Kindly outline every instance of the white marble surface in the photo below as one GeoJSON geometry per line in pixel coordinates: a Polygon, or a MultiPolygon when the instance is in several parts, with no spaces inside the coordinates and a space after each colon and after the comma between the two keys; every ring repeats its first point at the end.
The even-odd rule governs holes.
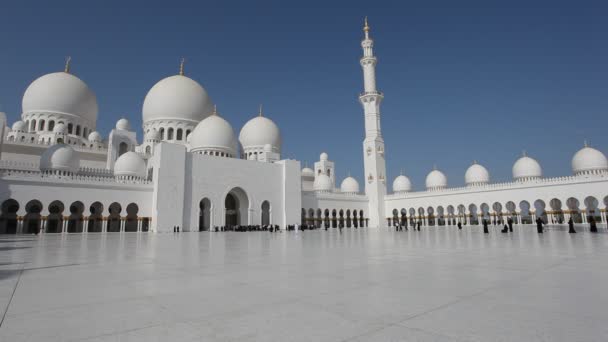
{"type": "Polygon", "coordinates": [[[540,237],[533,226],[516,227],[514,234],[501,234],[496,227],[486,236],[477,228],[424,228],[422,232],[367,229],[345,229],[341,235],[337,230],[272,233],[91,234],[86,235],[0,236],[0,307],[5,315],[0,330],[0,341],[520,341],[608,341],[608,235],[603,225],[600,234],[580,233],[570,236],[564,228],[551,227],[540,237]]]}

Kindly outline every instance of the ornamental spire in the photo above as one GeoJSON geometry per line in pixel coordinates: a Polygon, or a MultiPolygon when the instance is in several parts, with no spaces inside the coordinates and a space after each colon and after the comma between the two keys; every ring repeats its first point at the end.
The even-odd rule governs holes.
{"type": "Polygon", "coordinates": [[[179,71],[179,75],[184,76],[184,70],[185,58],[182,57],[180,63],[179,71]]]}
{"type": "Polygon", "coordinates": [[[363,30],[365,34],[365,38],[368,39],[369,39],[369,34],[370,28],[368,24],[368,20],[367,15],[364,20],[364,25],[363,30]]]}
{"type": "Polygon", "coordinates": [[[218,115],[217,110],[217,105],[214,104],[214,106],[213,111],[211,115],[218,115]]]}
{"type": "Polygon", "coordinates": [[[584,145],[585,149],[587,147],[589,147],[588,140],[585,139],[584,141],[584,145]]]}
{"type": "Polygon", "coordinates": [[[263,115],[263,106],[261,103],[259,106],[259,116],[262,117],[263,115]]]}
{"type": "Polygon", "coordinates": [[[66,59],[64,70],[65,73],[70,73],[70,66],[71,60],[71,56],[67,56],[66,59]]]}

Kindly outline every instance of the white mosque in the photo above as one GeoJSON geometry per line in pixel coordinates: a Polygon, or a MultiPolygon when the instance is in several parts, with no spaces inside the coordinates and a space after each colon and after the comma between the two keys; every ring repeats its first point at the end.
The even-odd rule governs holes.
{"type": "Polygon", "coordinates": [[[184,231],[204,231],[220,226],[276,224],[282,226],[301,224],[336,227],[377,227],[418,222],[427,225],[479,224],[482,219],[502,221],[511,216],[516,222],[531,223],[538,217],[550,223],[562,223],[571,218],[577,223],[586,223],[590,218],[605,223],[608,203],[608,160],[603,153],[586,145],[572,157],[572,175],[544,179],[540,163],[525,154],[512,165],[513,182],[492,183],[488,170],[475,162],[465,171],[465,187],[450,188],[445,174],[435,168],[427,175],[425,191],[412,191],[411,181],[403,173],[392,181],[392,192],[387,191],[385,148],[380,125],[380,106],[384,95],[376,88],[375,69],[377,63],[367,20],[364,29],[362,67],[365,90],[358,96],[364,112],[365,136],[363,143],[364,169],[363,189],[357,180],[349,176],[336,186],[335,165],[324,152],[313,168],[301,168],[299,161],[281,158],[282,139],[279,127],[261,111],[245,124],[237,137],[231,125],[217,110],[204,88],[197,81],[185,76],[182,63],[179,74],[162,79],[151,88],[143,101],[143,141],[139,141],[127,118],[120,119],[106,138],[97,131],[98,106],[95,94],[88,85],[69,71],[69,59],[64,71],[43,75],[30,84],[23,95],[21,119],[8,127],[5,113],[0,113],[0,234],[107,232],[167,232],[178,226],[184,231]]]}

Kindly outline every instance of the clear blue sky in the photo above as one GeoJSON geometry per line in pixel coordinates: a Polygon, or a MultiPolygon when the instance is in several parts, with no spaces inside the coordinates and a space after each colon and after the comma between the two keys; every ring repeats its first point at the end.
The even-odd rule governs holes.
{"type": "Polygon", "coordinates": [[[523,149],[540,161],[547,176],[570,175],[570,159],[586,138],[597,148],[608,153],[608,1],[599,1],[343,1],[169,1],[2,1],[0,5],[0,104],[12,123],[20,116],[21,96],[30,82],[42,74],[62,70],[65,56],[73,56],[72,70],[96,92],[100,108],[98,128],[105,137],[119,117],[127,116],[135,128],[141,129],[141,106],[147,90],[161,78],[177,73],[180,56],[187,57],[186,73],[204,86],[237,133],[245,122],[256,113],[259,102],[264,104],[266,114],[280,126],[284,140],[283,155],[312,163],[323,150],[337,163],[337,174],[340,180],[350,171],[362,183],[363,114],[356,95],[362,90],[362,76],[359,64],[362,17],[369,16],[379,62],[377,73],[378,86],[385,94],[382,123],[386,147],[389,182],[404,168],[418,190],[424,188],[424,178],[435,163],[447,174],[450,185],[462,185],[465,170],[474,158],[488,168],[494,181],[510,179],[511,166],[523,149]]]}

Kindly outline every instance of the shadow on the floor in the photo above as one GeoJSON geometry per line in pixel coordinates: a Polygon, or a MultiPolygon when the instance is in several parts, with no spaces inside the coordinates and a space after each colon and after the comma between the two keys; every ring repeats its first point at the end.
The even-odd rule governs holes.
{"type": "Polygon", "coordinates": [[[22,249],[29,249],[32,247],[27,247],[11,246],[8,246],[4,247],[0,247],[0,252],[2,251],[6,251],[22,249]]]}

